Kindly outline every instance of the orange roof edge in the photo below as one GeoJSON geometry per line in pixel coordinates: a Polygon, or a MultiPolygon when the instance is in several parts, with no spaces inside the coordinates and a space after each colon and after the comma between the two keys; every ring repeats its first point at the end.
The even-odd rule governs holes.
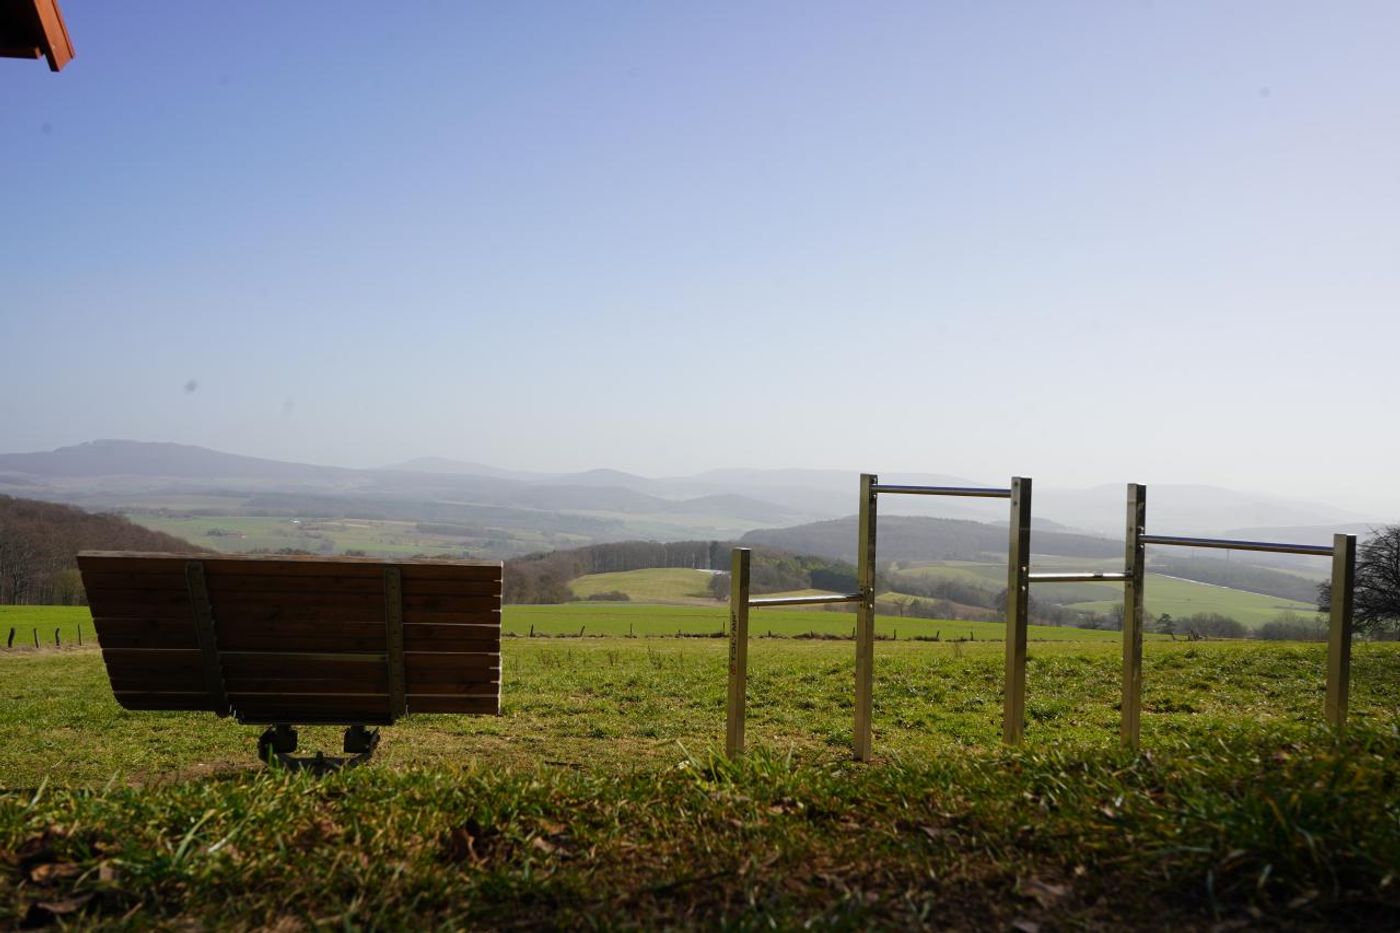
{"type": "Polygon", "coordinates": [[[26,58],[46,57],[51,71],[58,72],[76,55],[57,0],[0,0],[0,56],[26,58]]]}

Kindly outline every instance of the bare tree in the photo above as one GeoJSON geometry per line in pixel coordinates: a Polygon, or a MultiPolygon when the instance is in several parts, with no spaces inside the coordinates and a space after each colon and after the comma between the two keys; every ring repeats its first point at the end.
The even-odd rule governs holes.
{"type": "MultiPolygon", "coordinates": [[[[1359,634],[1383,635],[1400,633],[1400,525],[1386,527],[1378,531],[1358,548],[1354,596],[1354,631],[1359,634]]],[[[1318,609],[1322,612],[1330,611],[1331,595],[1331,583],[1323,583],[1318,585],[1318,609]]]]}

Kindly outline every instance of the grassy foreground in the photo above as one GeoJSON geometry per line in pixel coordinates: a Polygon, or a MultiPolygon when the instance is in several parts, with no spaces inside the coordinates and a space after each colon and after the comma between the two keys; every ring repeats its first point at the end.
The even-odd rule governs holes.
{"type": "Polygon", "coordinates": [[[1394,779],[1400,744],[1393,733],[1366,733],[1338,746],[1321,736],[1285,741],[1267,731],[1198,750],[1174,749],[1143,757],[1061,750],[978,754],[876,767],[804,764],[763,753],[736,764],[687,757],[661,772],[498,771],[483,765],[438,770],[369,768],[323,779],[265,773],[136,789],[45,789],[0,797],[0,849],[9,869],[0,887],[0,921],[40,923],[57,919],[132,925],[410,927],[776,925],[1055,929],[1106,925],[1181,929],[1211,927],[1221,920],[1302,926],[1376,928],[1393,921],[1400,904],[1394,873],[1400,854],[1394,779]]]}
{"type": "MultiPolygon", "coordinates": [[[[1359,645],[1354,659],[1353,726],[1342,743],[1320,729],[1322,648],[1316,646],[1152,643],[1147,651],[1144,755],[1116,749],[1117,651],[1112,643],[1033,644],[1027,746],[1009,751],[999,746],[1000,644],[884,641],[877,648],[875,764],[849,762],[851,643],[761,640],[751,648],[750,755],[735,765],[713,756],[722,736],[725,647],[720,639],[507,639],[503,717],[411,717],[389,730],[372,766],[323,779],[265,772],[252,756],[256,729],[196,714],[127,714],[112,702],[98,652],[88,650],[0,653],[0,926],[55,921],[135,926],[556,926],[773,925],[1069,928],[1102,924],[1206,929],[1220,922],[1367,928],[1390,924],[1400,906],[1400,652],[1392,645],[1359,645]]],[[[336,732],[304,729],[303,747],[334,750],[336,732]]]]}

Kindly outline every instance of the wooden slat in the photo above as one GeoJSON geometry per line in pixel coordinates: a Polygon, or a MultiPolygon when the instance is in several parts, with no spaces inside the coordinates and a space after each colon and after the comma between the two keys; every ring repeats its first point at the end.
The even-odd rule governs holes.
{"type": "Polygon", "coordinates": [[[74,56],[74,49],[56,0],[32,0],[42,34],[42,47],[51,70],[55,72],[60,71],[74,56]]]}
{"type": "Polygon", "coordinates": [[[424,674],[428,672],[465,674],[473,671],[492,668],[500,669],[500,652],[450,653],[436,653],[408,652],[406,656],[406,667],[411,676],[424,674]]]}
{"type": "MultiPolygon", "coordinates": [[[[371,678],[374,672],[384,675],[383,654],[350,655],[345,653],[311,657],[290,653],[266,652],[221,652],[220,659],[226,679],[230,681],[244,677],[322,678],[345,678],[350,683],[371,678]]],[[[102,655],[111,674],[147,674],[157,676],[169,676],[179,672],[201,670],[201,658],[198,649],[152,650],[103,649],[102,655]]],[[[499,670],[501,656],[495,652],[446,653],[406,652],[406,668],[410,677],[422,677],[429,673],[470,676],[473,672],[499,670]]]]}
{"type": "MultiPolygon", "coordinates": [[[[316,694],[301,695],[290,701],[253,694],[242,694],[232,697],[236,714],[244,722],[292,721],[307,724],[318,722],[343,723],[364,722],[387,722],[387,697],[351,697],[316,694]]],[[[500,712],[499,694],[451,696],[409,694],[408,700],[409,713],[444,713],[496,715],[500,712]]],[[[212,702],[205,694],[122,691],[113,694],[123,708],[134,711],[212,711],[212,702]]]]}
{"type": "Polygon", "coordinates": [[[350,694],[358,695],[369,694],[387,697],[387,684],[385,674],[381,671],[376,675],[350,681],[344,678],[306,678],[250,677],[229,678],[227,682],[229,691],[241,694],[268,694],[275,695],[308,694],[327,695],[350,694]]]}
{"type": "MultiPolygon", "coordinates": [[[[187,670],[202,670],[200,651],[196,648],[176,650],[133,650],[103,649],[102,655],[109,674],[120,673],[142,672],[158,676],[164,673],[172,673],[187,670]]],[[[153,684],[152,688],[158,688],[160,684],[153,684]]]]}
{"type": "Polygon", "coordinates": [[[147,671],[123,668],[109,669],[109,677],[113,690],[117,692],[138,692],[158,689],[169,692],[187,692],[208,698],[208,689],[202,668],[195,666],[175,667],[161,671],[157,680],[147,671]]]}
{"type": "Polygon", "coordinates": [[[135,711],[152,711],[157,710],[214,711],[214,701],[204,692],[158,692],[147,690],[145,691],[114,691],[114,697],[123,708],[135,711]]]}
{"type": "Polygon", "coordinates": [[[93,617],[99,645],[105,649],[153,649],[157,648],[188,649],[197,648],[197,640],[190,620],[130,619],[114,619],[102,617],[93,617]]]}
{"type": "MultiPolygon", "coordinates": [[[[243,621],[237,624],[219,625],[219,639],[222,650],[248,651],[383,652],[386,648],[383,625],[378,623],[251,622],[243,621]]],[[[105,649],[194,649],[197,644],[191,623],[185,620],[139,619],[118,619],[99,617],[94,620],[99,643],[105,649]]],[[[405,650],[412,652],[437,651],[499,651],[501,640],[499,624],[405,624],[405,650]]]]}
{"type": "Polygon", "coordinates": [[[487,680],[466,679],[460,680],[431,680],[415,681],[410,678],[409,695],[468,695],[475,696],[499,694],[500,682],[498,678],[487,680]]]}
{"type": "Polygon", "coordinates": [[[499,696],[461,696],[415,695],[408,696],[408,709],[411,714],[420,713],[450,713],[484,715],[498,715],[500,711],[499,696]]]}
{"type": "Polygon", "coordinates": [[[405,624],[493,624],[499,626],[499,609],[453,612],[406,608],[404,614],[405,624]],[[482,621],[488,614],[493,621],[482,621]]]}
{"type": "MultiPolygon", "coordinates": [[[[220,632],[248,623],[318,623],[328,625],[338,623],[370,623],[376,621],[370,614],[315,607],[300,607],[284,610],[272,606],[234,611],[215,606],[216,622],[220,632]]],[[[405,624],[464,625],[500,625],[500,611],[493,608],[456,612],[446,612],[423,610],[405,610],[405,624]]],[[[178,622],[189,621],[189,613],[180,606],[149,607],[104,605],[93,607],[93,617],[104,619],[133,619],[178,622]]]]}
{"type": "Polygon", "coordinates": [[[156,573],[178,573],[189,559],[202,559],[211,578],[221,575],[342,576],[380,578],[383,567],[389,565],[403,567],[406,580],[500,580],[502,573],[502,562],[466,562],[423,559],[328,557],[274,555],[216,556],[205,554],[144,554],[89,551],[78,554],[79,565],[83,572],[156,573]]]}
{"type": "Polygon", "coordinates": [[[225,671],[229,680],[246,677],[321,678],[341,678],[353,689],[358,683],[382,682],[384,655],[341,655],[334,660],[310,659],[302,656],[267,653],[234,654],[226,652],[222,657],[225,671]]]}
{"type": "Polygon", "coordinates": [[[129,607],[148,607],[161,609],[172,608],[189,613],[190,606],[187,588],[182,586],[178,588],[155,588],[140,590],[135,589],[127,590],[109,589],[88,593],[89,604],[94,614],[112,615],[129,607]]]}
{"type": "Polygon", "coordinates": [[[388,718],[388,695],[367,696],[320,694],[279,695],[234,693],[229,696],[233,706],[239,717],[277,718],[292,721],[310,721],[314,718],[325,719],[332,715],[351,721],[373,717],[388,718]]]}
{"type": "Polygon", "coordinates": [[[491,624],[448,624],[414,623],[405,625],[405,648],[411,654],[432,651],[492,651],[499,653],[501,645],[501,631],[497,614],[497,621],[491,624]]]}
{"type": "MultiPolygon", "coordinates": [[[[216,597],[221,594],[306,592],[313,587],[336,593],[378,594],[382,592],[382,581],[380,577],[331,574],[316,577],[248,574],[237,576],[225,574],[208,578],[209,591],[216,597]]],[[[85,587],[98,594],[114,591],[135,590],[178,591],[184,587],[184,579],[178,574],[163,572],[92,572],[84,574],[85,587]]],[[[497,579],[405,579],[404,594],[411,596],[500,596],[502,583],[497,579]]]]}
{"type": "MultiPolygon", "coordinates": [[[[224,596],[212,596],[215,620],[221,628],[242,619],[262,620],[297,619],[304,621],[382,621],[384,606],[383,597],[353,594],[318,599],[316,594],[259,594],[260,599],[248,594],[235,598],[224,596]]],[[[188,616],[191,611],[188,595],[155,591],[138,595],[136,591],[111,591],[90,599],[93,616],[176,619],[188,616]]],[[[460,596],[405,597],[404,622],[450,622],[467,615],[496,612],[500,600],[487,596],[460,596]]]]}

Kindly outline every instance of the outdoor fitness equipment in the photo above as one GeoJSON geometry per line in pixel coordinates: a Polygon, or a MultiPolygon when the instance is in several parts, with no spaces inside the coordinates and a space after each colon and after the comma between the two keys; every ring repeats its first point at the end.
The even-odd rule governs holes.
{"type": "Polygon", "coordinates": [[[853,754],[858,761],[871,757],[876,562],[877,558],[877,503],[879,494],[922,495],[1006,499],[1010,501],[1003,721],[1003,742],[1017,745],[1024,736],[1029,585],[1033,583],[1123,582],[1124,588],[1122,647],[1123,671],[1120,736],[1125,747],[1136,748],[1140,742],[1145,565],[1146,545],[1200,547],[1332,557],[1331,598],[1327,659],[1325,716],[1331,728],[1343,729],[1348,706],[1356,548],[1355,535],[1335,534],[1332,547],[1146,534],[1146,486],[1128,483],[1123,570],[1031,573],[1030,568],[1032,485],[1029,477],[1013,477],[1007,488],[924,486],[880,484],[875,474],[861,474],[858,527],[857,593],[755,599],[750,596],[750,548],[734,548],[731,563],[729,669],[726,727],[726,754],[732,758],[742,754],[745,742],[748,631],[749,609],[781,606],[855,604],[857,614],[853,754]]]}

